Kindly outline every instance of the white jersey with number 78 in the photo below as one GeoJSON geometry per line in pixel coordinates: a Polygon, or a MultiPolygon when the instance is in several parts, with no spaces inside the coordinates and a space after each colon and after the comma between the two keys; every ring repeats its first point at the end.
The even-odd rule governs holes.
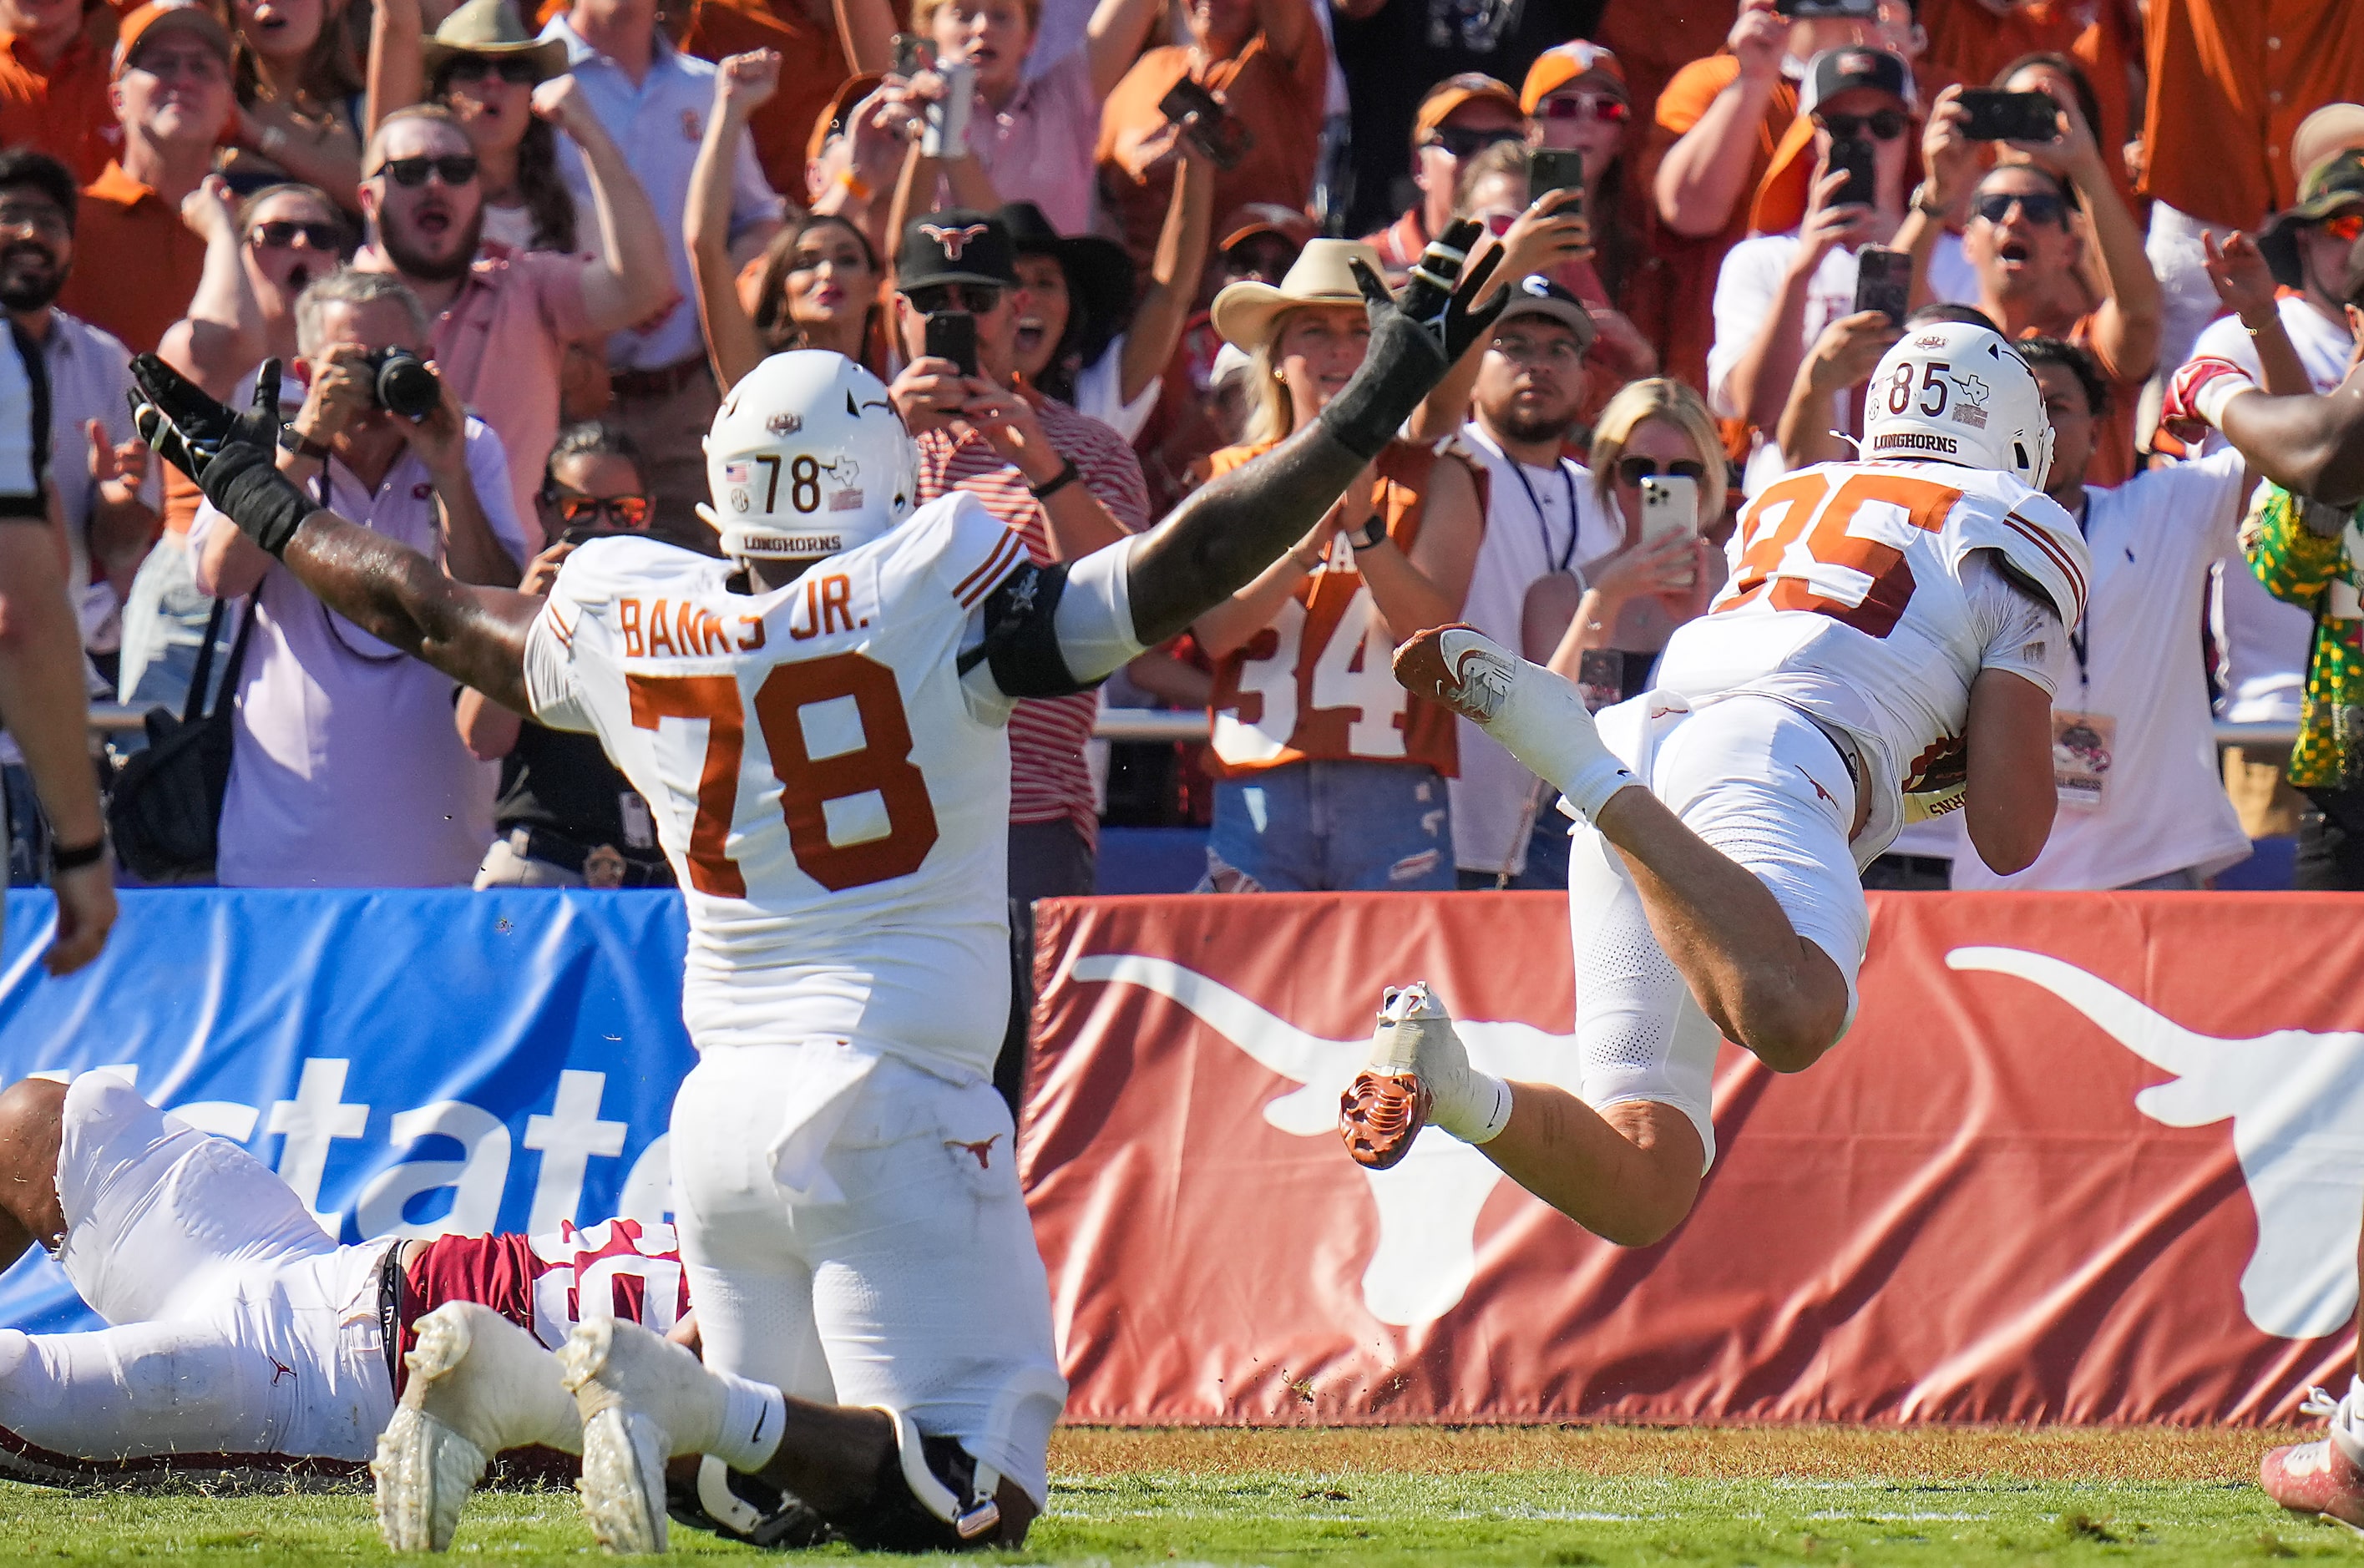
{"type": "Polygon", "coordinates": [[[738,566],[652,539],[622,536],[586,542],[567,560],[529,635],[526,669],[534,717],[554,728],[591,731],[651,807],[687,903],[690,931],[683,1010],[698,1048],[839,1037],[965,1074],[989,1073],[1006,1025],[1009,983],[1006,907],[1009,703],[981,666],[965,679],[955,665],[988,594],[1028,560],[1022,544],[968,494],[956,492],[924,506],[880,538],[818,562],[785,589],[753,596],[729,589],[738,566]]]}

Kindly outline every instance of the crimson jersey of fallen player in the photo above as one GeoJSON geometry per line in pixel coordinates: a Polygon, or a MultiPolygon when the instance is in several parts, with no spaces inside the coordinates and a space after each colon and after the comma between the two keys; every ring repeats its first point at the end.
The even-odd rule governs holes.
{"type": "Polygon", "coordinates": [[[404,1356],[417,1344],[417,1320],[450,1301],[482,1303],[534,1333],[544,1345],[557,1350],[583,1318],[608,1316],[640,1323],[656,1332],[666,1333],[689,1309],[688,1290],[673,1227],[617,1218],[581,1231],[564,1223],[558,1233],[531,1237],[515,1233],[435,1239],[407,1268],[398,1318],[399,1348],[404,1356]]]}

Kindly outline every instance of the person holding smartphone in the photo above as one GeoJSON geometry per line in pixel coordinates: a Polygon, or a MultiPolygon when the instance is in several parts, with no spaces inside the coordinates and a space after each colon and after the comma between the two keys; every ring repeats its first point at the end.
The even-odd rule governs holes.
{"type": "MultiPolygon", "coordinates": [[[[607,757],[596,737],[537,724],[469,687],[463,687],[454,705],[454,724],[462,741],[477,760],[501,763],[494,816],[496,835],[474,878],[474,887],[670,887],[675,884],[647,804],[607,757]]],[[[597,423],[584,423],[562,432],[549,460],[536,497],[545,535],[553,541],[529,563],[519,588],[524,594],[546,594],[565,560],[585,539],[611,533],[645,531],[654,512],[636,446],[626,434],[597,423]]]]}
{"type": "Polygon", "coordinates": [[[1735,245],[1723,261],[1714,296],[1715,339],[1709,354],[1707,388],[1712,411],[1766,433],[1766,442],[1752,463],[1751,480],[1779,471],[1780,461],[1771,438],[1801,359],[1830,321],[1853,313],[1858,248],[1889,242],[1904,218],[1913,161],[1914,87],[1903,60],[1880,49],[1847,47],[1819,53],[1808,66],[1801,106],[1814,126],[1815,174],[1803,222],[1791,232],[1762,234],[1735,245]]]}

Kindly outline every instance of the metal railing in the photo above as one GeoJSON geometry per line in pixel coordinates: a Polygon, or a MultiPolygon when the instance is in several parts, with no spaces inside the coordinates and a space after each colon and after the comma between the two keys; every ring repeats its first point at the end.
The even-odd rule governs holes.
{"type": "MultiPolygon", "coordinates": [[[[1205,742],[1210,738],[1210,717],[1203,710],[1172,710],[1111,707],[1099,712],[1094,730],[1096,738],[1115,741],[1156,743],[1205,742]]],[[[2267,748],[2291,745],[2297,737],[2294,723],[2240,723],[2220,720],[2213,725],[2217,745],[2267,748]]],[[[89,713],[92,729],[108,735],[139,730],[149,708],[118,704],[93,703],[89,713]]]]}

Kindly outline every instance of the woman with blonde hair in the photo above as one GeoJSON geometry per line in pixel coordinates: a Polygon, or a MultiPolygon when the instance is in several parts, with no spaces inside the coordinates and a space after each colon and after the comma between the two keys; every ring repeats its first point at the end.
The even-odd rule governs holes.
{"type": "Polygon", "coordinates": [[[1723,558],[1711,541],[1724,533],[1729,472],[1712,417],[1697,391],[1671,378],[1655,377],[1628,384],[1609,401],[1595,422],[1588,462],[1596,495],[1622,529],[1623,547],[1584,570],[1574,611],[1548,662],[1551,669],[1583,685],[1614,688],[1596,693],[1603,703],[1621,701],[1647,688],[1649,673],[1674,628],[1701,614],[1726,575],[1723,558]],[[1697,488],[1698,510],[1685,527],[1647,539],[1644,529],[1643,482],[1659,476],[1690,480],[1697,488]],[[1584,652],[1598,650],[1620,656],[1608,668],[1596,659],[1586,680],[1584,652]]]}
{"type": "MultiPolygon", "coordinates": [[[[1393,680],[1389,662],[1395,645],[1420,628],[1457,619],[1478,547],[1483,505],[1475,463],[1453,446],[1392,442],[1299,546],[1192,627],[1198,644],[1217,664],[1209,768],[1217,777],[1206,889],[1214,891],[1446,890],[1456,884],[1444,781],[1455,769],[1455,718],[1442,706],[1413,697],[1393,680]]],[[[1245,442],[1211,454],[1209,476],[1231,473],[1310,423],[1359,368],[1369,341],[1368,319],[1349,261],[1377,268],[1377,252],[1359,241],[1313,239],[1278,285],[1246,281],[1225,287],[1212,306],[1215,330],[1251,357],[1252,411],[1245,442]]]]}

